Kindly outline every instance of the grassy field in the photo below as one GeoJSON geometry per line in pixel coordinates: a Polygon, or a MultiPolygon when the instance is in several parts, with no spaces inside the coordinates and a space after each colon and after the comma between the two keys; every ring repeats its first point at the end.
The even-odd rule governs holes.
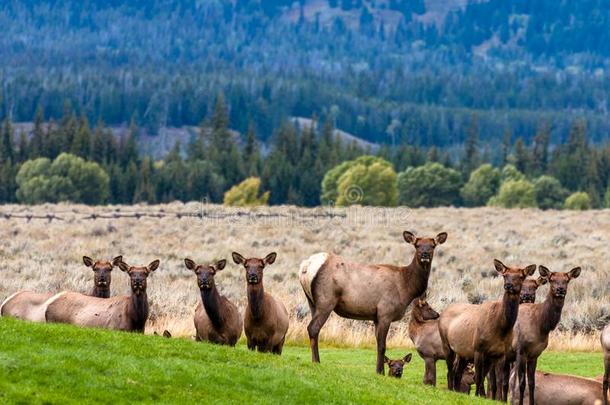
{"type": "MultiPolygon", "coordinates": [[[[362,403],[457,404],[488,403],[474,398],[447,392],[443,387],[435,388],[422,386],[423,362],[416,354],[400,380],[374,374],[374,351],[370,349],[346,349],[321,347],[322,364],[315,365],[310,362],[309,348],[289,345],[281,357],[249,352],[242,342],[235,349],[180,339],[172,339],[101,330],[85,329],[62,325],[34,324],[0,318],[0,403],[50,403],[57,404],[91,402],[116,403],[150,402],[161,403],[362,403]]],[[[598,353],[565,353],[547,352],[540,358],[539,369],[592,377],[602,373],[602,355],[598,353]]],[[[405,350],[391,350],[389,356],[395,358],[405,355],[405,350]]],[[[439,362],[440,386],[445,372],[443,364],[439,362]]]]}

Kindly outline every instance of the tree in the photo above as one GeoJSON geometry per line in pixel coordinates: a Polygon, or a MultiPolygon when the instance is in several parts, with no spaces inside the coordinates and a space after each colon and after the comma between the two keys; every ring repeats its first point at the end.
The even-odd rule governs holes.
{"type": "Polygon", "coordinates": [[[529,173],[532,159],[529,151],[526,147],[523,138],[519,137],[515,144],[515,153],[514,157],[515,161],[515,166],[520,172],[525,173],[529,173]]]}
{"type": "Polygon", "coordinates": [[[459,198],[459,191],[462,185],[460,173],[453,169],[447,168],[438,163],[429,162],[423,166],[417,167],[410,167],[398,175],[398,187],[400,195],[399,202],[402,205],[406,205],[412,207],[419,207],[424,206],[428,207],[445,206],[456,204],[459,198]]]}
{"type": "Polygon", "coordinates": [[[255,177],[251,177],[246,179],[237,185],[234,186],[224,194],[224,204],[228,206],[249,207],[264,205],[266,205],[268,201],[270,193],[268,190],[261,195],[259,195],[261,182],[260,178],[255,177]]]}
{"type": "Polygon", "coordinates": [[[488,205],[493,206],[497,206],[507,208],[521,208],[536,207],[536,196],[534,186],[532,183],[526,180],[508,180],[503,182],[497,195],[493,197],[489,200],[488,205]]]}
{"type": "Polygon", "coordinates": [[[465,142],[465,146],[464,157],[462,161],[462,174],[465,179],[479,163],[478,142],[479,144],[479,122],[477,114],[472,114],[470,124],[467,130],[467,136],[465,142]]]}
{"type": "Polygon", "coordinates": [[[560,182],[555,177],[544,175],[537,178],[534,182],[535,193],[538,207],[542,209],[561,209],[569,191],[562,187],[560,182]]]}
{"type": "Polygon", "coordinates": [[[500,171],[492,166],[491,164],[483,164],[470,174],[469,180],[462,188],[460,193],[466,205],[471,206],[484,206],[492,196],[496,194],[500,185],[500,171]]]}
{"type": "Polygon", "coordinates": [[[586,210],[591,209],[591,198],[587,193],[583,192],[575,192],[566,198],[564,205],[564,208],[570,210],[586,210]]]}
{"type": "Polygon", "coordinates": [[[504,166],[501,173],[501,182],[504,182],[510,180],[514,180],[516,181],[521,180],[525,180],[525,175],[517,169],[514,165],[510,164],[504,166]]]}

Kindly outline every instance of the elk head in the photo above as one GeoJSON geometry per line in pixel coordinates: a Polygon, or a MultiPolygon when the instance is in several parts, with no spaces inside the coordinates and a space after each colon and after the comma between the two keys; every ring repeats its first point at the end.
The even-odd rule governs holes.
{"type": "Polygon", "coordinates": [[[494,258],[494,263],[495,269],[504,277],[504,290],[510,295],[520,295],[525,277],[533,275],[536,269],[536,265],[530,265],[524,268],[508,267],[499,260],[494,258]]]}
{"type": "Polygon", "coordinates": [[[468,363],[462,377],[462,383],[468,385],[469,387],[475,384],[475,368],[473,363],[468,363]]]}
{"type": "Polygon", "coordinates": [[[94,284],[97,289],[102,290],[108,290],[110,286],[111,282],[111,272],[114,266],[118,266],[118,265],[122,260],[122,256],[118,256],[113,259],[112,262],[104,261],[95,261],[87,256],[83,256],[83,262],[86,267],[90,267],[94,273],[94,284]]]}
{"type": "Polygon", "coordinates": [[[540,275],[549,281],[550,285],[550,292],[554,298],[563,300],[566,296],[567,290],[568,285],[571,280],[576,278],[580,275],[581,269],[580,267],[576,267],[566,273],[558,272],[552,272],[544,266],[540,265],[539,270],[540,275]]]}
{"type": "Polygon", "coordinates": [[[408,353],[404,358],[396,360],[392,360],[385,356],[384,357],[384,363],[388,365],[388,375],[392,377],[398,378],[402,377],[404,365],[410,362],[412,358],[412,353],[408,353]]]}
{"type": "Polygon", "coordinates": [[[537,279],[531,278],[527,278],[523,283],[520,295],[520,303],[535,303],[537,289],[542,285],[547,284],[547,279],[543,277],[538,277],[537,279]]]}
{"type": "Polygon", "coordinates": [[[126,263],[122,261],[118,264],[120,269],[124,272],[128,273],[130,280],[131,289],[134,294],[139,295],[146,292],[147,284],[147,278],[151,272],[155,271],[159,266],[160,262],[159,260],[155,260],[147,266],[131,266],[126,263]]]}
{"type": "Polygon", "coordinates": [[[419,298],[415,300],[414,304],[416,307],[415,315],[418,321],[423,322],[423,321],[432,320],[439,318],[440,314],[431,307],[428,303],[425,294],[419,298]]]}
{"type": "Polygon", "coordinates": [[[225,268],[226,263],[225,259],[219,261],[212,265],[198,265],[192,260],[185,257],[184,261],[186,268],[193,271],[197,276],[197,283],[201,291],[202,290],[209,290],[213,288],[215,284],[214,281],[214,276],[218,270],[219,271],[225,268]]]}
{"type": "Polygon", "coordinates": [[[243,265],[246,271],[246,280],[248,284],[252,285],[256,285],[262,282],[263,278],[263,272],[264,268],[268,265],[273,264],[277,256],[275,252],[268,254],[264,259],[256,258],[251,258],[247,259],[237,252],[233,252],[232,255],[233,261],[237,264],[243,265]]]}
{"type": "Polygon", "coordinates": [[[446,240],[448,236],[446,232],[441,232],[434,238],[421,238],[417,237],[412,233],[408,231],[404,231],[403,236],[406,242],[413,245],[416,250],[415,257],[418,264],[423,265],[430,265],[432,261],[435,247],[440,244],[443,244],[446,240]]]}

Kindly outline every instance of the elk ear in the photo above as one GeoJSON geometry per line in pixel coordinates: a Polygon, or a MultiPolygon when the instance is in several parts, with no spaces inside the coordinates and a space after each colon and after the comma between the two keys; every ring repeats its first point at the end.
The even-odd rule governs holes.
{"type": "Polygon", "coordinates": [[[236,252],[232,252],[232,256],[234,263],[238,264],[242,264],[246,261],[244,257],[240,254],[236,252]]]}
{"type": "Polygon", "coordinates": [[[547,283],[548,281],[548,279],[544,277],[539,277],[536,281],[538,287],[547,283]]]}
{"type": "Polygon", "coordinates": [[[112,265],[114,266],[118,266],[121,261],[122,263],[122,255],[120,255],[116,257],[112,260],[112,265]]]}
{"type": "Polygon", "coordinates": [[[538,267],[539,273],[543,278],[548,279],[551,275],[551,273],[549,269],[542,265],[539,265],[538,267]]]}
{"type": "Polygon", "coordinates": [[[403,233],[403,237],[406,242],[413,245],[416,243],[416,239],[417,239],[413,233],[408,231],[404,231],[403,233]]]}
{"type": "Polygon", "coordinates": [[[172,337],[171,333],[167,330],[164,330],[163,335],[163,337],[167,338],[171,338],[172,337]]]}
{"type": "Polygon", "coordinates": [[[219,271],[225,268],[226,264],[226,260],[225,259],[221,259],[223,260],[218,261],[215,266],[215,270],[218,271],[219,271]]]}
{"type": "Polygon", "coordinates": [[[118,267],[119,267],[121,271],[129,273],[130,266],[126,263],[122,261],[118,263],[118,267]]]}
{"type": "Polygon", "coordinates": [[[196,266],[195,262],[192,260],[188,258],[185,258],[184,261],[186,268],[190,270],[195,270],[196,266]]]}
{"type": "Polygon", "coordinates": [[[149,272],[153,272],[154,271],[159,267],[160,263],[161,262],[157,259],[150,263],[147,268],[148,268],[149,272]]]}
{"type": "Polygon", "coordinates": [[[438,234],[435,239],[436,244],[443,244],[447,239],[448,235],[446,232],[442,232],[438,234]]]}
{"type": "Polygon", "coordinates": [[[87,256],[83,256],[83,263],[84,263],[86,267],[92,267],[94,265],[94,261],[89,257],[87,256]]]}
{"type": "Polygon", "coordinates": [[[389,364],[390,360],[387,356],[384,356],[384,362],[385,364],[389,364]]]}
{"type": "Polygon", "coordinates": [[[506,271],[507,267],[499,260],[498,259],[494,259],[494,266],[497,272],[498,272],[502,274],[506,271]]]}
{"type": "Polygon", "coordinates": [[[275,252],[273,252],[269,254],[264,258],[264,262],[269,265],[274,263],[276,259],[277,255],[275,252]]]}
{"type": "Polygon", "coordinates": [[[412,358],[412,354],[410,353],[406,355],[403,359],[403,360],[405,363],[409,363],[410,362],[412,358]]]}
{"type": "Polygon", "coordinates": [[[568,272],[568,277],[569,275],[570,279],[578,278],[581,272],[581,267],[576,267],[574,268],[568,272]]]}
{"type": "Polygon", "coordinates": [[[527,266],[524,270],[525,276],[530,276],[534,274],[537,266],[534,264],[527,266]]]}

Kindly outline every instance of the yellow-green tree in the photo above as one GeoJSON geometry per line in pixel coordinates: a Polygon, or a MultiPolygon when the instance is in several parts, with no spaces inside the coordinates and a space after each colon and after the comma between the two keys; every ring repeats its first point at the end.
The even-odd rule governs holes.
{"type": "Polygon", "coordinates": [[[250,177],[228,190],[224,195],[224,204],[228,206],[248,207],[266,205],[270,196],[270,192],[268,190],[259,196],[261,181],[259,177],[250,177]]]}

